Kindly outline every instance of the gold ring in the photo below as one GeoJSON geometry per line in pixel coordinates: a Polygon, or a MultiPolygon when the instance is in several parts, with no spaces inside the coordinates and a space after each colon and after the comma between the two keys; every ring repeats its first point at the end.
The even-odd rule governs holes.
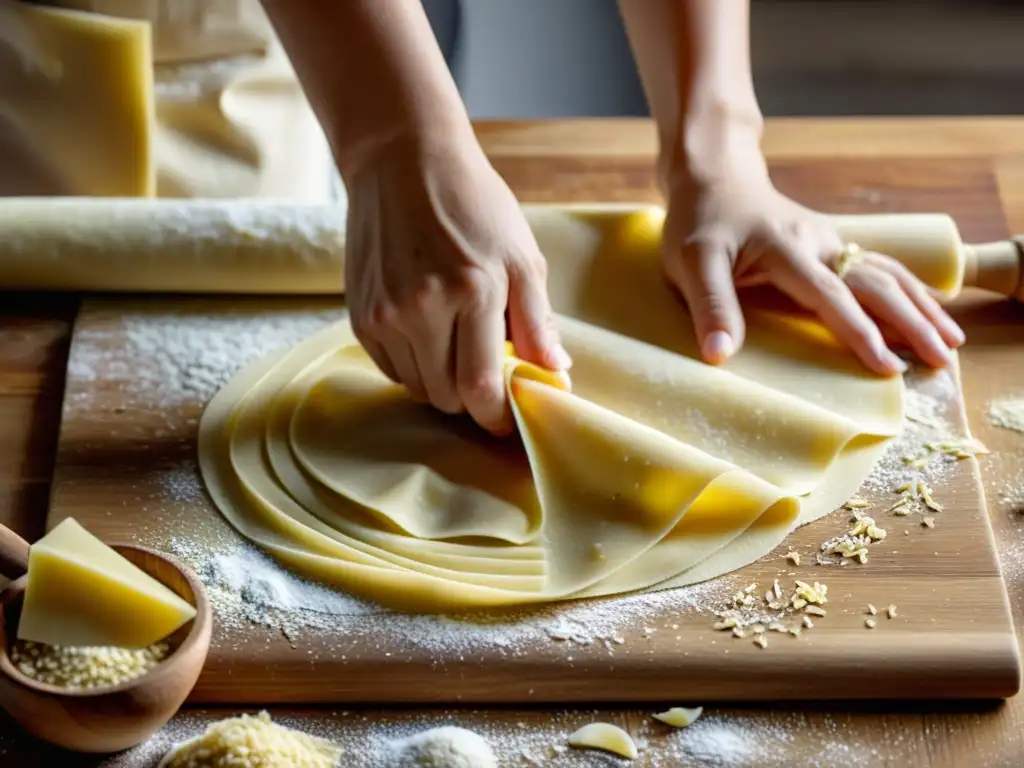
{"type": "Polygon", "coordinates": [[[840,279],[844,278],[847,273],[859,262],[863,260],[863,250],[857,243],[852,242],[845,243],[835,258],[834,271],[840,279]]]}

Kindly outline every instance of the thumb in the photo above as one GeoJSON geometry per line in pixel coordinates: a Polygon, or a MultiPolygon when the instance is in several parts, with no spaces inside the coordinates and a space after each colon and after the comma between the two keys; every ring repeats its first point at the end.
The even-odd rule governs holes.
{"type": "Polygon", "coordinates": [[[745,325],[734,283],[732,264],[724,247],[700,241],[688,247],[682,255],[669,259],[668,276],[683,295],[693,319],[695,334],[704,361],[717,365],[725,362],[743,345],[745,325]]]}
{"type": "Polygon", "coordinates": [[[564,371],[571,367],[572,360],[562,346],[543,279],[517,272],[510,275],[508,311],[510,338],[518,353],[523,359],[554,371],[564,371]]]}

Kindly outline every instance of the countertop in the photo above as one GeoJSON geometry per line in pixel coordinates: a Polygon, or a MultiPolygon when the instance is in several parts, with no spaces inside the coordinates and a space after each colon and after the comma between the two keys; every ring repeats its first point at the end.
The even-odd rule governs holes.
{"type": "MultiPolygon", "coordinates": [[[[778,187],[814,208],[845,212],[900,211],[947,211],[956,218],[966,239],[977,242],[1024,231],[1024,118],[947,119],[781,119],[769,121],[764,144],[778,187]]],[[[766,765],[784,764],[788,766],[860,764],[866,765],[1013,766],[1024,764],[1024,697],[1003,703],[930,706],[923,703],[843,706],[776,705],[757,708],[708,708],[705,744],[684,753],[689,765],[766,765]]],[[[32,540],[42,534],[59,419],[65,366],[78,297],[64,295],[6,294],[0,308],[0,521],[32,540]]],[[[657,139],[649,121],[600,119],[541,122],[478,122],[478,135],[497,168],[524,202],[587,200],[657,200],[650,172],[657,139]]],[[[1024,435],[993,428],[984,416],[988,401],[1006,393],[1024,394],[1024,307],[973,293],[960,298],[953,307],[969,337],[961,355],[964,385],[972,431],[995,452],[981,464],[993,527],[1019,633],[1024,621],[1024,435]]],[[[54,763],[11,735],[15,725],[0,716],[0,764],[49,765],[54,763]]],[[[412,712],[359,712],[360,721],[379,727],[410,720],[412,712]]],[[[646,714],[633,709],[605,711],[600,719],[634,724],[646,714]]],[[[494,713],[494,717],[540,723],[547,714],[536,710],[526,713],[494,713]]],[[[457,713],[446,713],[446,720],[470,724],[491,717],[481,711],[461,719],[457,713]]]]}

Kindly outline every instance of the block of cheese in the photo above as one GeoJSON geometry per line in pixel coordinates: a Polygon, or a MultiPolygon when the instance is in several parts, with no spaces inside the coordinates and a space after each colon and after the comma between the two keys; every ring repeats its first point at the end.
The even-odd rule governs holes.
{"type": "Polygon", "coordinates": [[[195,608],[167,587],[143,571],[88,532],[74,519],[68,518],[30,547],[28,578],[18,630],[18,639],[63,646],[115,646],[134,649],[150,646],[177,630],[195,616],[195,608]]]}
{"type": "Polygon", "coordinates": [[[26,152],[39,157],[61,186],[60,193],[106,196],[151,196],[155,194],[155,164],[151,155],[155,128],[150,24],[101,15],[0,0],[0,116],[14,127],[26,152]]]}

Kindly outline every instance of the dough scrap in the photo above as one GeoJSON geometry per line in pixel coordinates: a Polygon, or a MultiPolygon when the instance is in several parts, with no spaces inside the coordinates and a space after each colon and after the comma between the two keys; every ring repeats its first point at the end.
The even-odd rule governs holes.
{"type": "Polygon", "coordinates": [[[428,611],[530,603],[674,587],[703,581],[743,566],[772,551],[795,528],[835,509],[852,496],[903,422],[903,380],[872,376],[823,326],[766,295],[745,302],[748,336],[743,350],[721,368],[700,363],[689,314],[662,278],[658,256],[660,224],[644,212],[618,216],[535,210],[530,222],[549,263],[549,290],[565,345],[574,360],[571,393],[549,374],[510,355],[504,373],[519,436],[493,439],[464,416],[452,417],[414,403],[378,370],[357,342],[347,320],[327,328],[284,354],[256,362],[237,374],[210,403],[200,425],[199,452],[202,474],[216,506],[239,532],[291,567],[336,586],[401,609],[428,611]]]}

